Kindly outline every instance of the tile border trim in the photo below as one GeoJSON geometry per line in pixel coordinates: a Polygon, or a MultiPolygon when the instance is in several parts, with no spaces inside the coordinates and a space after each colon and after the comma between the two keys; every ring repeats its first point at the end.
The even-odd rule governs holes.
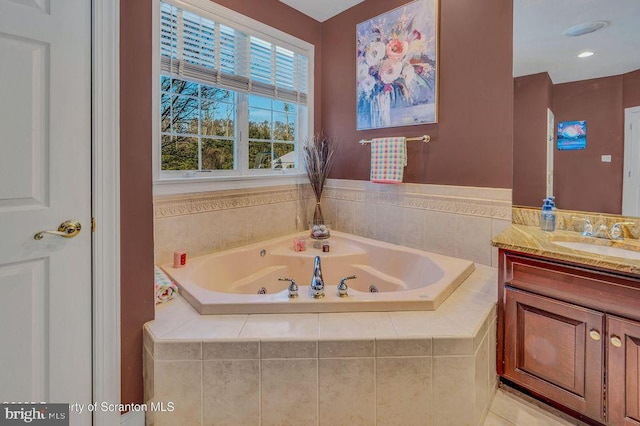
{"type": "MultiPolygon", "coordinates": [[[[462,195],[470,190],[481,188],[464,187],[459,190],[459,194],[447,195],[412,192],[405,191],[415,185],[402,186],[392,190],[386,186],[380,190],[373,190],[361,184],[359,188],[343,187],[340,182],[329,181],[322,197],[332,200],[372,203],[456,214],[511,220],[512,207],[511,201],[462,195]]],[[[311,199],[312,194],[308,184],[221,191],[173,196],[154,197],[154,219],[257,206],[311,199]]],[[[444,184],[438,188],[448,188],[444,184]]]]}

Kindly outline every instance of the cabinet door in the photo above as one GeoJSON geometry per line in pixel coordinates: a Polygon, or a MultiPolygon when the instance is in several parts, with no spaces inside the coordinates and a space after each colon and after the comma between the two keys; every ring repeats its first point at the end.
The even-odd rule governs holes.
{"type": "Polygon", "coordinates": [[[505,323],[505,377],[541,395],[597,420],[603,419],[603,343],[600,337],[603,327],[603,313],[512,288],[506,286],[505,323]]]}
{"type": "Polygon", "coordinates": [[[608,315],[607,320],[608,339],[607,343],[608,358],[607,365],[608,415],[610,425],[640,425],[640,323],[608,315]]]}

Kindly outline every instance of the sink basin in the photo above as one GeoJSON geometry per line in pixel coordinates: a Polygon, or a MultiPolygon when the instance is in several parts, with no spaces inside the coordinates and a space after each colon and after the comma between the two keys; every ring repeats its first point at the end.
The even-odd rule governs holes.
{"type": "Polygon", "coordinates": [[[585,242],[565,241],[553,241],[552,243],[563,247],[585,252],[628,259],[636,260],[640,260],[640,252],[623,248],[617,247],[598,245],[585,242]]]}

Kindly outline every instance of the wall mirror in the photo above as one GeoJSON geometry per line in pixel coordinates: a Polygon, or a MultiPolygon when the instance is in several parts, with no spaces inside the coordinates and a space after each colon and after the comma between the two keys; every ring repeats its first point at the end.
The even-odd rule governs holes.
{"type": "Polygon", "coordinates": [[[640,24],[640,0],[514,0],[514,112],[513,205],[539,207],[546,195],[552,192],[560,209],[640,216],[640,24]],[[562,126],[559,149],[558,133],[560,122],[562,126]]]}

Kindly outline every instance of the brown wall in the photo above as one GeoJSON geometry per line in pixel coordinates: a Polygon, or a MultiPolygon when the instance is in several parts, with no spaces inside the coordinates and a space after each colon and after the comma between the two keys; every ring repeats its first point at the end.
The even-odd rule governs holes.
{"type": "Polygon", "coordinates": [[[513,183],[513,205],[533,206],[541,204],[546,195],[546,157],[547,149],[546,145],[547,131],[547,109],[552,107],[552,83],[547,72],[514,79],[514,102],[513,183]]]}
{"type": "Polygon", "coordinates": [[[143,403],[142,368],[142,327],[144,323],[154,318],[153,278],[153,211],[152,207],[151,118],[151,28],[152,0],[121,1],[120,8],[120,168],[121,190],[121,363],[121,399],[123,403],[143,403]]]}
{"type": "Polygon", "coordinates": [[[623,75],[623,108],[627,108],[631,107],[640,106],[640,70],[635,70],[637,71],[630,72],[623,75]]]}
{"type": "Polygon", "coordinates": [[[513,89],[512,70],[512,0],[440,0],[439,124],[361,131],[356,131],[355,40],[355,28],[357,24],[406,3],[406,0],[367,0],[323,23],[322,92],[322,120],[325,132],[340,142],[340,152],[332,172],[334,178],[369,180],[370,150],[357,144],[360,139],[384,136],[418,136],[426,133],[432,136],[432,142],[426,145],[413,142],[408,144],[409,158],[404,178],[405,182],[512,188],[513,89]]]}
{"type": "Polygon", "coordinates": [[[557,122],[583,120],[587,120],[587,146],[585,150],[567,151],[554,150],[554,193],[558,208],[621,214],[622,196],[623,147],[623,125],[624,119],[622,105],[623,98],[622,83],[622,75],[555,85],[553,89],[553,111],[557,122]],[[601,155],[612,155],[612,163],[602,163],[601,155]]]}

